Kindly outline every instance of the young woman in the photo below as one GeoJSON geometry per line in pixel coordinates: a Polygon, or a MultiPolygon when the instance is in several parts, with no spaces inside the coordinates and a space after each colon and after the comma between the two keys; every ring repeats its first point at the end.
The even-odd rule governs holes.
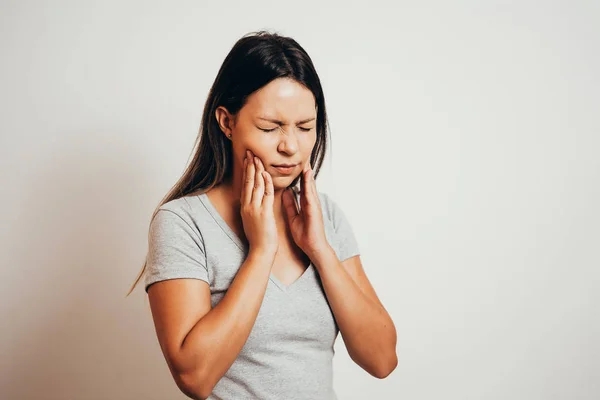
{"type": "Polygon", "coordinates": [[[203,114],[197,151],[183,176],[157,208],[150,224],[148,258],[132,290],[145,272],[145,285],[160,346],[177,386],[188,396],[195,399],[337,399],[332,384],[333,346],[339,331],[352,359],[373,376],[384,379],[397,366],[395,326],[365,275],[352,229],[342,210],[330,197],[316,188],[315,179],[324,157],[327,143],[327,120],[323,90],[310,57],[294,39],[260,31],[241,38],[228,54],[210,91],[203,114]]]}

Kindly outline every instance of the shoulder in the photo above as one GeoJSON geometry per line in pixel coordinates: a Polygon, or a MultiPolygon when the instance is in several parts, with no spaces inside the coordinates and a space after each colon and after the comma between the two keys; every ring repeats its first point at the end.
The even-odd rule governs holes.
{"type": "Polygon", "coordinates": [[[325,192],[317,190],[321,206],[323,213],[327,215],[328,216],[330,216],[333,202],[330,196],[325,192]]]}
{"type": "Polygon", "coordinates": [[[196,202],[198,199],[194,196],[186,196],[168,201],[160,206],[157,211],[157,214],[162,212],[163,215],[167,214],[171,214],[178,217],[183,220],[187,222],[192,221],[196,213],[195,206],[196,202]]]}
{"type": "Polygon", "coordinates": [[[150,229],[172,234],[177,231],[180,232],[184,231],[194,236],[202,236],[198,229],[198,223],[197,218],[198,214],[197,199],[191,196],[185,196],[167,202],[161,205],[156,212],[150,223],[150,229]]]}
{"type": "Polygon", "coordinates": [[[318,193],[322,210],[324,216],[335,224],[339,217],[343,213],[337,201],[335,201],[333,197],[329,194],[325,192],[321,191],[317,191],[318,193]]]}
{"type": "Polygon", "coordinates": [[[191,207],[190,202],[188,198],[190,196],[187,196],[171,200],[163,204],[159,208],[159,210],[165,210],[170,211],[177,214],[185,214],[191,212],[191,207]]]}
{"type": "Polygon", "coordinates": [[[337,201],[333,199],[331,195],[323,192],[318,192],[322,210],[324,222],[326,226],[326,234],[341,261],[360,253],[359,247],[353,230],[352,225],[337,201]]]}

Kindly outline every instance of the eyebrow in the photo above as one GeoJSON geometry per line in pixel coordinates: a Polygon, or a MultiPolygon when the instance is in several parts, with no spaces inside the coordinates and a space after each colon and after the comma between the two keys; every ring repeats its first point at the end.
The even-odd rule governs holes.
{"type": "MultiPolygon", "coordinates": [[[[280,125],[284,125],[286,124],[282,121],[275,119],[268,118],[262,117],[258,117],[259,119],[275,123],[280,125]]],[[[315,117],[311,117],[313,118],[303,119],[305,120],[298,121],[298,124],[302,124],[315,120],[315,117]]]]}

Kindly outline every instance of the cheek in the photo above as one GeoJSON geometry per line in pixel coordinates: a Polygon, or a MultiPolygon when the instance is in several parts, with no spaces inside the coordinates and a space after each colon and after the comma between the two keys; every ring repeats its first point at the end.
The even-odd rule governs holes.
{"type": "Polygon", "coordinates": [[[305,153],[309,155],[310,155],[316,143],[316,134],[314,133],[310,135],[307,135],[305,138],[302,142],[302,147],[305,153]]]}
{"type": "Polygon", "coordinates": [[[238,134],[234,141],[235,145],[235,152],[243,158],[246,150],[250,150],[255,156],[261,157],[262,153],[266,150],[264,149],[269,147],[270,143],[267,137],[259,132],[251,131],[248,131],[238,134]]]}
{"type": "Polygon", "coordinates": [[[243,165],[246,150],[250,150],[254,156],[258,157],[262,162],[264,167],[268,169],[268,165],[272,160],[273,156],[269,151],[270,147],[269,144],[262,141],[251,141],[253,142],[240,143],[239,145],[238,152],[237,152],[243,165]]]}

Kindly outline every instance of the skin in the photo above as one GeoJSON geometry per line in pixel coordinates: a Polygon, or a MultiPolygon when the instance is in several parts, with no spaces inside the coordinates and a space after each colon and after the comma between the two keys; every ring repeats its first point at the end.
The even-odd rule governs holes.
{"type": "Polygon", "coordinates": [[[312,92],[291,79],[276,79],[251,95],[244,106],[234,118],[225,107],[218,107],[215,116],[223,132],[232,143],[234,157],[232,178],[218,186],[219,202],[226,202],[238,216],[241,209],[241,194],[243,185],[244,161],[247,155],[259,158],[255,169],[267,171],[272,180],[274,193],[273,212],[280,230],[284,225],[283,200],[284,191],[296,177],[310,169],[310,156],[316,141],[316,105],[312,92]],[[293,173],[289,175],[282,174],[273,167],[278,164],[297,164],[293,173]],[[273,122],[269,120],[277,120],[280,122],[273,122]]]}
{"type": "Polygon", "coordinates": [[[244,173],[243,162],[248,150],[262,162],[262,166],[272,177],[274,189],[274,214],[281,217],[281,200],[284,189],[302,172],[309,158],[316,141],[316,107],[314,97],[311,91],[294,81],[287,79],[276,79],[252,94],[235,118],[223,107],[217,108],[215,116],[224,134],[231,137],[234,158],[233,163],[233,179],[222,184],[231,203],[236,205],[240,198],[243,184],[242,177],[244,173]],[[292,175],[283,175],[274,168],[272,164],[283,164],[292,163],[298,164],[292,175]],[[280,120],[280,123],[272,122],[266,119],[280,120]]]}
{"type": "Polygon", "coordinates": [[[237,115],[233,116],[223,107],[218,108],[215,116],[223,132],[232,143],[234,157],[232,178],[207,194],[219,211],[223,211],[224,218],[243,241],[247,241],[252,246],[275,252],[277,256],[273,270],[282,281],[291,283],[307,266],[311,254],[317,251],[323,251],[326,243],[321,214],[315,215],[315,210],[307,203],[320,201],[309,196],[301,196],[301,214],[296,212],[294,195],[287,188],[298,175],[302,174],[301,187],[306,179],[315,181],[310,164],[310,156],[316,141],[316,105],[312,92],[292,79],[276,79],[251,95],[237,115]],[[267,231],[261,236],[257,231],[261,229],[250,222],[251,218],[242,210],[243,200],[243,189],[246,170],[255,185],[267,190],[267,196],[273,195],[266,206],[272,210],[262,223],[271,228],[274,223],[277,233],[267,231]],[[279,172],[273,165],[296,164],[294,171],[289,175],[279,172]],[[291,259],[290,270],[280,267],[291,259]],[[243,164],[246,159],[251,161],[250,165],[243,164]],[[252,241],[251,236],[259,236],[252,241]]]}
{"type": "Polygon", "coordinates": [[[395,326],[365,274],[359,255],[340,262],[325,237],[321,207],[309,158],[316,141],[316,108],[313,93],[297,82],[289,79],[276,79],[249,97],[248,101],[235,118],[223,108],[217,110],[216,117],[225,135],[231,135],[234,154],[233,179],[222,186],[226,195],[222,198],[233,210],[233,215],[245,215],[241,209],[245,201],[242,192],[245,182],[250,189],[254,182],[266,188],[265,192],[273,191],[273,199],[266,202],[268,211],[271,203],[279,234],[269,238],[278,242],[279,249],[283,248],[283,257],[277,249],[272,272],[284,282],[292,283],[306,267],[305,262],[294,260],[295,252],[288,249],[298,249],[311,260],[320,274],[325,291],[350,355],[355,362],[373,375],[379,377],[386,377],[397,366],[395,326]],[[286,188],[298,174],[302,174],[300,203],[302,210],[298,213],[293,195],[286,188]],[[298,163],[298,173],[283,177],[271,165],[282,163],[298,163]],[[247,155],[249,160],[258,159],[255,165],[243,163],[247,155]],[[267,121],[263,118],[280,120],[279,124],[267,121]],[[256,178],[250,182],[246,181],[248,176],[256,178]],[[290,258],[296,266],[290,268],[290,258]],[[286,273],[285,269],[296,271],[286,273]],[[263,130],[273,130],[269,134],[263,130]],[[268,173],[262,177],[262,171],[268,173]]]}
{"type": "Polygon", "coordinates": [[[389,315],[378,298],[363,269],[359,254],[341,262],[325,237],[321,208],[313,173],[308,161],[316,140],[315,122],[316,112],[314,97],[310,91],[295,81],[278,78],[251,95],[237,115],[233,116],[223,107],[214,113],[224,134],[231,137],[234,154],[232,178],[207,193],[211,202],[238,236],[249,243],[250,251],[221,301],[212,308],[210,288],[206,282],[195,279],[169,279],[149,286],[148,295],[159,343],[175,381],[182,392],[194,399],[207,399],[216,384],[232,365],[247,339],[257,317],[271,272],[284,284],[290,284],[299,277],[311,260],[320,276],[322,285],[351,358],[371,375],[383,379],[397,366],[395,327],[389,315]],[[301,173],[300,213],[290,192],[284,189],[301,173]],[[281,175],[272,165],[281,163],[298,163],[297,171],[289,175],[281,175]],[[265,121],[261,117],[279,119],[281,123],[265,121]]]}

